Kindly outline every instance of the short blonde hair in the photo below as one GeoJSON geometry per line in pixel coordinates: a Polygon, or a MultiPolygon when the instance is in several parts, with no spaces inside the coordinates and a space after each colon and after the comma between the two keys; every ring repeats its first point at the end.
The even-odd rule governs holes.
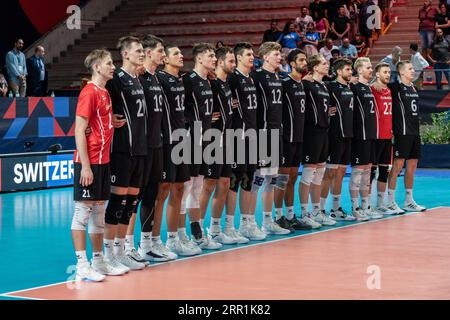
{"type": "Polygon", "coordinates": [[[85,59],[84,64],[88,71],[92,76],[93,72],[93,65],[99,61],[101,61],[108,57],[112,57],[111,54],[108,50],[104,49],[94,49],[96,50],[91,51],[85,59]]]}
{"type": "Polygon", "coordinates": [[[354,68],[357,72],[358,70],[358,68],[362,67],[365,62],[369,63],[371,62],[369,58],[367,57],[361,57],[357,59],[356,60],[354,64],[354,68]]]}
{"type": "Polygon", "coordinates": [[[258,53],[260,58],[263,59],[265,55],[266,55],[272,52],[273,51],[279,51],[281,50],[281,46],[279,43],[275,42],[266,42],[262,44],[261,45],[258,53]]]}

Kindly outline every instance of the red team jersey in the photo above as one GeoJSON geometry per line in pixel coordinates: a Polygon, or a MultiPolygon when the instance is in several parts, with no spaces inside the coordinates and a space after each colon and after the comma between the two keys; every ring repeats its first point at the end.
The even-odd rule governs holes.
{"type": "Polygon", "coordinates": [[[385,88],[380,92],[371,87],[373,95],[375,97],[377,113],[378,139],[391,139],[393,135],[392,132],[392,99],[391,92],[389,88],[385,88]]]}
{"type": "MultiPolygon", "coordinates": [[[[110,160],[110,150],[114,129],[112,125],[112,109],[111,100],[108,91],[97,86],[93,83],[89,83],[81,92],[79,96],[76,112],[77,115],[88,119],[88,125],[92,132],[86,137],[87,141],[87,146],[89,158],[91,164],[108,164],[110,160]]],[[[74,155],[74,160],[76,163],[80,163],[77,150],[74,155]]]]}

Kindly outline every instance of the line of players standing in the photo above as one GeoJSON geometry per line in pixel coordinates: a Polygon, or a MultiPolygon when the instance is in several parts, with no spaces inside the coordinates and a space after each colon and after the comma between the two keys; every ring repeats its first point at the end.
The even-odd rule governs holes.
{"type": "Polygon", "coordinates": [[[399,81],[389,85],[390,72],[389,65],[382,64],[375,67],[376,83],[368,86],[374,74],[369,58],[360,58],[354,64],[358,79],[352,83],[352,62],[342,58],[334,62],[337,79],[325,84],[322,78],[328,75],[329,63],[320,55],[308,57],[300,50],[294,50],[287,56],[293,72],[281,80],[277,72],[281,62],[280,45],[268,41],[260,46],[259,55],[263,60],[262,68],[252,71],[254,59],[252,45],[240,42],[232,49],[224,47],[216,50],[208,43],[195,44],[193,50],[195,69],[180,77],[184,57],[180,49],[152,35],[140,39],[129,36],[120,39],[118,45],[124,63],[116,71],[108,51],[96,50],[86,58],[85,65],[92,74],[92,80],[81,92],[77,109],[76,123],[75,184],[74,188],[75,212],[72,223],[72,235],[77,258],[77,280],[102,281],[106,275],[118,275],[145,268],[149,261],[167,261],[220,248],[224,245],[264,240],[269,235],[283,235],[299,230],[313,229],[343,221],[376,219],[386,215],[405,213],[395,202],[396,179],[407,159],[405,211],[425,211],[412,198],[413,177],[420,153],[418,95],[412,83],[414,71],[410,62],[403,62],[398,65],[399,81]],[[279,134],[279,164],[253,160],[252,136],[245,134],[250,129],[267,133],[269,137],[279,134]],[[224,164],[192,161],[208,147],[207,132],[210,127],[221,131],[220,148],[213,152],[224,159],[224,164]],[[352,214],[347,214],[340,205],[342,181],[349,163],[353,166],[350,181],[352,214]],[[297,218],[294,211],[294,188],[301,162],[303,166],[299,190],[301,211],[297,218]],[[234,163],[225,163],[230,143],[225,132],[234,128],[234,163]],[[140,202],[141,237],[138,250],[135,249],[133,233],[140,202]],[[259,189],[262,193],[263,221],[261,229],[254,219],[259,189]],[[370,208],[371,183],[378,171],[377,208],[370,208]],[[161,240],[160,233],[164,207],[167,197],[166,218],[168,231],[166,245],[161,240]],[[86,231],[88,227],[93,249],[92,265],[86,256],[86,231]],[[190,140],[190,155],[181,153],[179,138],[190,140]],[[211,221],[209,229],[204,230],[204,218],[211,199],[211,221]],[[332,207],[329,217],[324,210],[330,189],[332,194],[332,207]],[[239,228],[234,227],[238,191],[240,214],[239,228]],[[191,164],[174,160],[174,153],[191,160],[191,164]],[[192,238],[186,232],[186,211],[189,215],[192,238]],[[389,176],[389,202],[383,200],[389,176]],[[221,218],[226,207],[225,225],[222,231],[221,218]],[[394,164],[390,173],[394,135],[394,164]],[[178,129],[187,129],[181,138],[178,129]],[[245,150],[244,161],[237,161],[245,150]],[[311,196],[312,211],[307,207],[311,196]],[[283,216],[283,201],[287,211],[283,216]],[[275,220],[271,213],[275,205],[275,220]]]}

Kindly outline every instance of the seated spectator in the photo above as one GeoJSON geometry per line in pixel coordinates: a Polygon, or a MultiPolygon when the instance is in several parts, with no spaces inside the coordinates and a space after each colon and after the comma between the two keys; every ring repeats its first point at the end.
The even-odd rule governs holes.
{"type": "Polygon", "coordinates": [[[397,72],[396,66],[399,61],[401,61],[401,59],[402,49],[398,46],[397,46],[393,48],[392,53],[381,60],[380,62],[384,62],[389,64],[390,65],[391,75],[390,81],[391,83],[397,80],[398,73],[397,72]]]}
{"type": "Polygon", "coordinates": [[[329,27],[329,23],[325,16],[319,16],[319,17],[316,21],[316,31],[319,33],[320,37],[321,40],[325,39],[328,37],[329,27]]]}
{"type": "Polygon", "coordinates": [[[423,52],[423,57],[428,58],[430,53],[430,46],[433,41],[435,30],[437,9],[432,7],[432,0],[425,0],[423,7],[419,11],[419,31],[421,39],[421,45],[423,52]]]}
{"type": "Polygon", "coordinates": [[[443,31],[440,29],[436,29],[436,36],[433,42],[430,47],[431,51],[431,55],[429,58],[431,62],[434,66],[436,78],[436,85],[438,90],[442,89],[442,73],[444,73],[447,80],[450,84],[450,64],[449,66],[450,56],[449,52],[450,48],[450,43],[445,39],[443,31]]]}
{"type": "Polygon", "coordinates": [[[314,22],[313,18],[309,15],[309,10],[307,7],[303,6],[301,8],[301,13],[300,17],[297,17],[295,21],[295,23],[299,25],[301,29],[302,30],[306,30],[308,23],[313,22],[314,22]]]}
{"type": "Polygon", "coordinates": [[[338,47],[334,45],[333,41],[331,38],[327,38],[325,42],[325,46],[320,49],[319,52],[329,63],[332,56],[332,51],[334,50],[338,50],[339,53],[338,47]]]}
{"type": "Polygon", "coordinates": [[[307,56],[309,56],[317,54],[318,52],[317,48],[320,37],[318,32],[315,31],[315,27],[314,22],[312,22],[307,25],[307,30],[305,36],[303,40],[304,45],[304,49],[306,53],[307,56]]]}
{"type": "Polygon", "coordinates": [[[348,37],[348,35],[350,28],[350,20],[345,15],[345,8],[342,6],[339,7],[338,16],[332,21],[331,28],[331,35],[334,40],[340,40],[342,45],[342,39],[346,37],[348,37]]]}
{"type": "Polygon", "coordinates": [[[284,29],[277,42],[281,44],[282,48],[282,52],[288,55],[290,51],[298,47],[302,40],[300,36],[295,32],[295,24],[291,22],[287,22],[284,29]]]}
{"type": "Polygon", "coordinates": [[[411,43],[410,46],[411,58],[410,60],[414,68],[415,72],[415,76],[413,81],[415,85],[418,89],[422,89],[423,75],[423,69],[428,67],[429,65],[428,61],[422,56],[420,52],[418,52],[418,44],[416,43],[411,43]]]}
{"type": "Polygon", "coordinates": [[[438,14],[436,16],[436,23],[435,28],[438,29],[442,29],[445,38],[449,41],[450,41],[450,15],[447,11],[447,5],[445,4],[440,4],[439,8],[440,10],[438,14]]]}
{"type": "Polygon", "coordinates": [[[364,57],[368,56],[369,52],[370,49],[366,47],[366,45],[360,34],[356,34],[354,40],[350,43],[355,46],[358,52],[358,57],[364,57]]]}
{"type": "Polygon", "coordinates": [[[284,54],[282,54],[281,57],[282,57],[281,64],[279,72],[279,74],[281,77],[285,77],[291,72],[291,68],[289,64],[287,62],[287,56],[284,54]]]}
{"type": "Polygon", "coordinates": [[[347,58],[353,61],[354,59],[355,61],[358,56],[358,52],[355,46],[351,44],[349,38],[344,38],[342,42],[342,44],[339,48],[340,54],[340,56],[347,58]]]}
{"type": "Polygon", "coordinates": [[[326,9],[324,2],[323,2],[320,0],[315,0],[309,4],[309,10],[310,14],[313,19],[313,20],[317,22],[320,18],[321,17],[325,17],[326,9]]]}
{"type": "Polygon", "coordinates": [[[263,39],[262,43],[271,41],[272,42],[276,42],[279,38],[282,32],[278,30],[278,20],[271,20],[270,25],[270,29],[266,30],[264,33],[263,39]]]}
{"type": "Polygon", "coordinates": [[[8,92],[8,84],[3,74],[0,73],[0,97],[6,97],[6,96],[8,92]]]}

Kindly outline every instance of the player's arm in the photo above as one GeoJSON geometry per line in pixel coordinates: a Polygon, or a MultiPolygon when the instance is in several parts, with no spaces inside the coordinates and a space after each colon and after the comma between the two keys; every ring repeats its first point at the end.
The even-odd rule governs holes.
{"type": "Polygon", "coordinates": [[[228,79],[229,86],[232,93],[232,105],[233,109],[238,108],[239,106],[238,94],[237,89],[237,79],[234,74],[231,74],[228,79]]]}
{"type": "Polygon", "coordinates": [[[121,95],[121,91],[117,84],[116,80],[115,78],[107,82],[106,87],[110,95],[113,111],[112,124],[114,128],[120,128],[126,124],[126,120],[123,114],[123,101],[121,95]]]}

